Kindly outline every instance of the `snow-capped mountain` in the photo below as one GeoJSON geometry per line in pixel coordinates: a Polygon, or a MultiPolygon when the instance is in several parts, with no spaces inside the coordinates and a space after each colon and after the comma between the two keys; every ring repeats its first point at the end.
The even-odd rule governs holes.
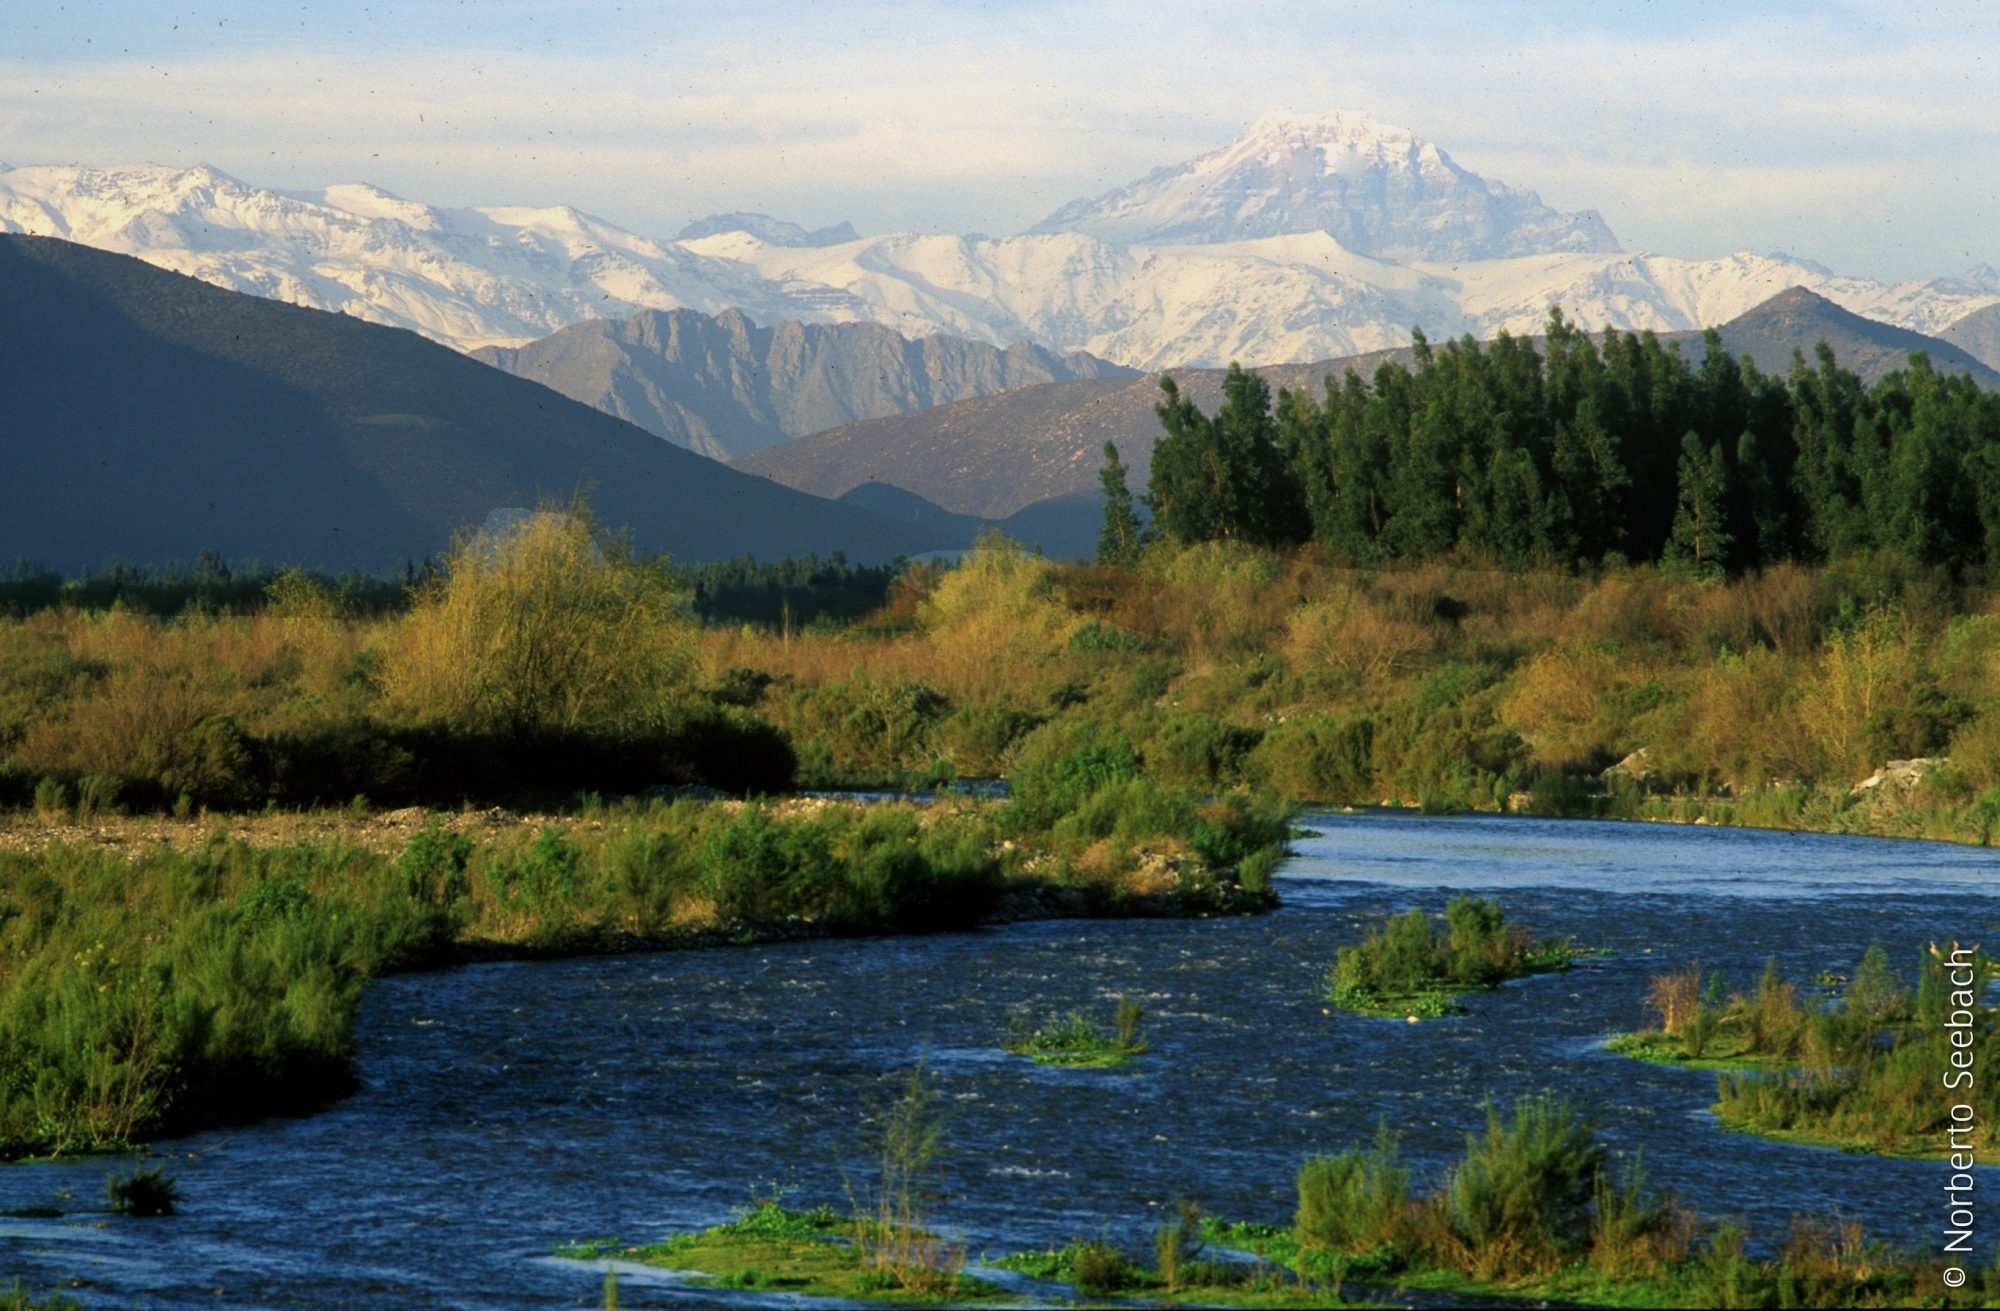
{"type": "Polygon", "coordinates": [[[461,349],[519,345],[589,318],[623,318],[645,309],[742,310],[755,324],[873,321],[912,338],[943,332],[1003,347],[1024,338],[1058,354],[1080,350],[1132,368],[1317,360],[1403,344],[1418,324],[1432,337],[1536,331],[1553,303],[1588,328],[1688,329],[1727,321],[1788,286],[1801,285],[1858,314],[1933,335],[2000,299],[2000,276],[1991,268],[1893,286],[1840,275],[1796,256],[1740,253],[1710,260],[1623,252],[1596,214],[1558,214],[1530,194],[1475,176],[1414,135],[1347,112],[1320,119],[1268,118],[1237,143],[1109,194],[1065,207],[1030,234],[999,238],[899,233],[857,237],[845,225],[813,231],[759,214],[711,215],[672,240],[648,238],[567,207],[433,208],[361,183],[291,193],[260,188],[209,168],[0,167],[0,230],[52,235],[131,255],[227,287],[411,329],[461,349]]]}
{"type": "Polygon", "coordinates": [[[786,246],[826,246],[855,240],[859,236],[851,223],[843,222],[811,231],[798,224],[761,213],[734,211],[712,214],[685,225],[675,236],[674,241],[685,241],[727,232],[745,232],[770,244],[786,246]]]}
{"type": "Polygon", "coordinates": [[[1479,260],[1561,252],[1618,252],[1619,243],[1596,212],[1564,214],[1545,206],[1537,195],[1481,178],[1406,129],[1385,125],[1356,110],[1320,117],[1269,115],[1238,141],[1183,164],[1161,168],[1122,188],[1065,205],[1031,230],[1037,233],[1076,231],[1121,244],[1221,243],[1322,230],[1353,252],[1388,258],[1436,261],[1479,260]]]}
{"type": "Polygon", "coordinates": [[[490,343],[517,344],[590,317],[622,317],[646,308],[741,309],[759,319],[796,316],[793,301],[746,271],[702,260],[672,242],[644,238],[569,207],[439,208],[406,200],[368,184],[344,184],[316,191],[283,192],[252,186],[204,164],[183,170],[145,165],[119,168],[0,167],[0,230],[54,236],[148,261],[226,288],[411,329],[463,350],[490,343]]]}

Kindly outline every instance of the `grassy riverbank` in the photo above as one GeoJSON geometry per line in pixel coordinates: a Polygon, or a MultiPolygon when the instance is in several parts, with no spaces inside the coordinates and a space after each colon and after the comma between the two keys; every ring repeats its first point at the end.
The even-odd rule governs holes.
{"type": "Polygon", "coordinates": [[[350,1087],[351,1025],[365,980],[380,972],[507,955],[561,955],[829,934],[927,932],[1019,917],[1235,913],[1271,905],[1268,888],[1198,854],[1261,850],[1284,841],[1282,816],[1200,802],[1132,783],[1120,795],[1152,798],[1122,818],[1121,861],[1105,860],[1075,814],[1057,811],[1046,825],[1017,803],[896,804],[679,802],[592,810],[587,816],[522,819],[476,812],[411,826],[329,817],[217,823],[194,844],[53,845],[0,852],[0,1156],[103,1150],[204,1124],[309,1108],[350,1087]],[[1183,819],[1198,829],[1192,842],[1172,826],[1183,819]]]}
{"type": "Polygon", "coordinates": [[[1298,1209],[1292,1227],[1220,1226],[1213,1240],[1249,1250],[1307,1277],[1342,1285],[1370,1284],[1618,1307],[1805,1307],[1988,1306],[2000,1295],[2000,1268],[1973,1269],[1966,1286],[1955,1290],[1943,1283],[1945,1262],[1868,1240],[1856,1223],[1801,1216],[1776,1243],[1776,1260],[1751,1256],[1746,1232],[1733,1224],[1702,1219],[1651,1188],[1637,1160],[1614,1158],[1576,1105],[1544,1096],[1489,1110],[1485,1130],[1468,1136],[1464,1156],[1427,1192],[1416,1191],[1396,1137],[1385,1128],[1374,1143],[1307,1162],[1298,1177],[1298,1209]]]}

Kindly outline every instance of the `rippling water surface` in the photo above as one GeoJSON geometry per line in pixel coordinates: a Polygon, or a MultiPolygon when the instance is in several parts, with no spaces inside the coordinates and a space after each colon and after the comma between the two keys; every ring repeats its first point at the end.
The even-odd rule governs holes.
{"type": "MultiPolygon", "coordinates": [[[[371,984],[358,1031],[362,1092],[322,1113],[160,1144],[182,1178],[183,1214],[152,1222],[81,1213],[54,1220],[0,1219],[0,1281],[69,1282],[91,1307],[580,1306],[594,1302],[601,1274],[545,1255],[555,1243],[605,1235],[645,1241],[726,1218],[757,1189],[788,1188],[795,1203],[835,1202],[865,1184],[867,1119],[925,1059],[953,1109],[948,1192],[936,1209],[979,1252],[1045,1245],[1105,1231],[1136,1246],[1182,1193],[1224,1217],[1285,1221],[1300,1157],[1366,1137],[1386,1115],[1421,1177],[1433,1175],[1482,1120],[1481,1102],[1553,1087],[1586,1101],[1615,1149],[1642,1152],[1651,1176],[1700,1210],[1775,1236],[1792,1214],[1840,1211],[1901,1242],[1929,1241],[1944,1167],[1773,1144],[1720,1130],[1707,1112],[1714,1076],[1632,1063],[1599,1050],[1604,1034],[1637,1024],[1647,976],[1692,957],[1747,982],[1773,954],[1793,977],[1849,968],[1873,939],[1909,966],[1928,939],[2000,940],[2000,882],[1991,853],[1944,845],[1716,829],[1519,819],[1322,815],[1280,875],[1283,910],[1247,920],[1036,923],[928,938],[808,943],[581,961],[488,965],[371,984]],[[1452,889],[1499,895],[1516,918],[1616,953],[1567,975],[1536,977],[1472,999],[1469,1018],[1415,1025],[1325,1015],[1316,993],[1336,950],[1382,916],[1418,903],[1437,908],[1452,889]],[[1084,1008],[1105,1016],[1121,991],[1144,998],[1151,1050],[1133,1073],[1047,1070],[999,1054],[1007,1018],[1084,1008]]],[[[0,1207],[97,1205],[109,1162],[0,1168],[0,1207]]],[[[712,1300],[639,1274],[624,1279],[626,1305],[691,1305],[712,1300]]]]}

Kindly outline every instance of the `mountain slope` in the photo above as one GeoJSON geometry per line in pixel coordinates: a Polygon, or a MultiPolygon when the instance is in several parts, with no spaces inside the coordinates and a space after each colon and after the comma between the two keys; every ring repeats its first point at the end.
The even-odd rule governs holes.
{"type": "Polygon", "coordinates": [[[942,334],[912,341],[876,324],[818,325],[790,321],[759,329],[737,310],[712,317],[690,310],[643,312],[623,321],[593,320],[520,348],[483,347],[474,357],[631,422],[680,445],[724,461],[803,434],[1026,385],[1130,372],[1081,353],[1060,357],[1024,341],[1005,349],[942,334]]]}
{"type": "Polygon", "coordinates": [[[1939,337],[1993,368],[2000,369],[2000,303],[1976,311],[1959,320],[1939,333],[1939,337]]]}
{"type": "Polygon", "coordinates": [[[227,556],[377,568],[428,555],[494,510],[587,488],[607,524],[629,526],[640,549],[697,558],[839,549],[868,561],[955,544],[954,539],[788,490],[674,448],[639,429],[408,333],[222,290],[130,259],[54,239],[0,236],[0,405],[9,420],[0,437],[8,477],[0,480],[0,558],[27,558],[74,570],[116,558],[151,563],[216,550],[227,556]]]}
{"type": "Polygon", "coordinates": [[[850,222],[844,222],[810,231],[800,225],[761,213],[737,211],[712,214],[684,225],[673,240],[685,241],[727,232],[743,231],[771,244],[797,246],[823,246],[856,240],[858,235],[850,222]]]}
{"type": "MultiPolygon", "coordinates": [[[[1159,427],[1153,408],[1159,399],[1158,372],[1137,378],[1085,381],[1030,388],[824,432],[758,452],[735,465],[820,495],[837,496],[866,481],[890,482],[953,512],[1001,519],[1039,501],[1094,492],[1105,440],[1116,442],[1137,491],[1143,485],[1159,427]]],[[[1719,328],[1726,349],[1749,356],[1766,372],[1785,372],[1796,349],[1810,359],[1817,341],[1828,340],[1840,362],[1870,379],[1905,364],[1910,351],[1927,349],[1938,368],[1969,373],[1985,386],[2000,387],[2000,376],[1946,343],[1854,316],[1804,289],[1789,289],[1719,328]]],[[[1272,389],[1320,391],[1325,377],[1353,370],[1366,379],[1384,362],[1410,363],[1405,348],[1308,364],[1259,368],[1272,389]]],[[[1211,413],[1220,400],[1221,370],[1173,370],[1181,392],[1211,413]]],[[[1688,354],[1702,350],[1697,332],[1660,334],[1688,354]]]]}
{"type": "Polygon", "coordinates": [[[1780,373],[1788,369],[1794,350],[1811,360],[1816,343],[1826,341],[1841,365],[1870,381],[1906,365],[1911,354],[1922,350],[1942,373],[1966,373],[1986,389],[2000,389],[2000,373],[1949,341],[1860,317],[1803,288],[1794,287],[1774,297],[1723,326],[1720,333],[1732,354],[1749,355],[1762,371],[1780,373]]]}
{"type": "Polygon", "coordinates": [[[1561,252],[1617,252],[1620,245],[1597,213],[1563,214],[1544,206],[1538,197],[1477,176],[1405,129],[1378,123],[1363,112],[1345,111],[1314,119],[1269,115],[1238,141],[1180,165],[1161,168],[1126,186],[1063,206],[1031,231],[1036,233],[1079,232],[1120,244],[1178,244],[1232,242],[1307,232],[1326,232],[1347,250],[1376,257],[1437,262],[1502,258],[1561,252]]]}

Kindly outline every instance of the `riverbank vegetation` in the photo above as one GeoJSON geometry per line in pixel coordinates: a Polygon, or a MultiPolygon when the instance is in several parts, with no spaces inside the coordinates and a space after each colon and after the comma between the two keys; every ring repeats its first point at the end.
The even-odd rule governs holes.
{"type": "Polygon", "coordinates": [[[1704,983],[1698,963],[1654,978],[1646,1002],[1658,1026],[1612,1037],[1606,1049],[1639,1059],[1720,1071],[1716,1111],[1724,1126],[1764,1136],[1855,1151],[1942,1159],[1953,1150],[1989,1153],[1997,1142],[1992,1117],[2000,1108],[1982,1053],[1999,1026],[1986,998],[1994,963],[1977,950],[1967,950],[1960,967],[1935,950],[1923,953],[1914,992],[1875,943],[1847,976],[1827,975],[1810,987],[1783,978],[1771,961],[1752,990],[1733,991],[1716,975],[1704,983]],[[1973,1109],[1953,1143],[1953,1104],[1973,1109]],[[1942,1080],[1958,1071],[1951,1095],[1941,1095],[1942,1080]]]}
{"type": "MultiPolygon", "coordinates": [[[[966,927],[992,918],[1201,913],[1268,905],[1172,832],[1126,831],[1152,852],[1105,860],[1059,807],[1027,815],[1015,804],[963,799],[929,806],[825,802],[629,804],[533,821],[475,812],[401,827],[328,818],[317,835],[301,835],[288,817],[214,824],[192,844],[57,845],[0,852],[0,1156],[116,1149],[159,1133],[318,1105],[351,1086],[351,1024],[365,979],[384,971],[507,954],[564,954],[810,935],[931,931],[966,927]]],[[[1253,850],[1285,840],[1282,817],[1200,809],[1204,848],[1253,850]]]]}
{"type": "Polygon", "coordinates": [[[1951,570],[1881,550],[1713,576],[1670,564],[1494,567],[1473,555],[1355,562],[1321,543],[1271,548],[1237,540],[1153,542],[1126,565],[1059,566],[997,542],[954,568],[771,570],[780,619],[739,618],[715,607],[758,590],[711,578],[703,600],[670,568],[630,559],[580,517],[530,521],[543,545],[513,552],[617,575],[596,589],[556,589],[540,565],[503,584],[512,555],[440,570],[388,599],[351,583],[290,572],[266,578],[261,600],[144,612],[145,591],[98,610],[88,589],[0,620],[0,805],[17,817],[221,813],[345,804],[571,806],[580,790],[615,796],[665,784],[775,793],[789,787],[928,785],[954,777],[1019,776],[1037,757],[1094,747],[1098,774],[1151,780],[1209,798],[1254,794],[1317,802],[1718,822],[1986,843],[2000,827],[2000,616],[1981,565],[1951,570]],[[543,624],[585,637],[499,658],[494,634],[543,624]],[[879,589],[883,603],[858,621],[839,617],[879,589]],[[1921,762],[1855,790],[1888,760],[1921,762]]]}
{"type": "MultiPolygon", "coordinates": [[[[2000,1294],[2000,1265],[1972,1269],[1961,1288],[1945,1283],[1946,1262],[1870,1240],[1854,1220],[1804,1215],[1759,1247],[1739,1224],[1701,1218],[1652,1186],[1640,1160],[1613,1154],[1577,1103],[1543,1093],[1487,1109],[1484,1126],[1466,1136],[1463,1154],[1423,1190],[1403,1157],[1401,1139],[1384,1123],[1373,1142],[1305,1161],[1296,1177],[1296,1211],[1288,1225],[1220,1221],[1181,1198],[1142,1257],[1101,1236],[1042,1251],[1008,1254],[986,1262],[992,1269],[1070,1286],[1086,1306],[1139,1297],[1162,1305],[1305,1306],[1375,1301],[1394,1289],[1581,1305],[1672,1307],[1989,1307],[2000,1294]]],[[[637,1260],[706,1276],[715,1286],[861,1298],[909,1296],[908,1286],[868,1276],[866,1231],[879,1221],[845,1216],[829,1208],[799,1213],[767,1203],[720,1227],[637,1248],[606,1240],[564,1248],[560,1254],[582,1261],[637,1260]]],[[[933,1302],[978,1301],[999,1291],[984,1281],[932,1286],[933,1302]]]]}
{"type": "Polygon", "coordinates": [[[1505,1109],[1489,1106],[1485,1128],[1467,1137],[1465,1153],[1428,1192],[1417,1192],[1395,1136],[1384,1128],[1372,1144],[1306,1162],[1298,1177],[1298,1210],[1292,1227],[1218,1226],[1211,1239],[1249,1249],[1321,1280],[1515,1295],[1574,1304],[1674,1307],[1758,1307],[1983,1306],[2000,1294],[2000,1269],[1974,1270],[1966,1287],[1954,1291],[1943,1283],[1944,1263],[1868,1240],[1855,1222],[1803,1216],[1775,1243],[1774,1260],[1751,1255],[1749,1234],[1731,1223],[1705,1221],[1651,1188],[1639,1161],[1612,1155],[1575,1103],[1539,1095],[1505,1109]]]}
{"type": "Polygon", "coordinates": [[[1341,948],[1326,983],[1326,998],[1339,1008],[1370,1016],[1432,1018],[1463,1012],[1457,996],[1495,987],[1510,979],[1566,970],[1583,955],[1567,938],[1535,940],[1526,928],[1510,921],[1494,900],[1461,895],[1448,901],[1441,928],[1429,913],[1416,907],[1369,931],[1363,942],[1341,948]]]}
{"type": "Polygon", "coordinates": [[[1139,1030],[1144,1014],[1143,1006],[1134,998],[1122,995],[1116,1007],[1110,1032],[1084,1012],[1074,1012],[1037,1026],[1023,1019],[1012,1020],[1002,1046],[1008,1054],[1026,1056],[1038,1064],[1068,1067],[1121,1068],[1149,1049],[1139,1030]]]}
{"type": "Polygon", "coordinates": [[[1655,977],[1647,988],[1646,1009],[1656,1022],[1654,1026],[1611,1037],[1606,1049],[1656,1063],[1715,1069],[1814,1067],[1822,1070],[1850,1065],[1912,1018],[1912,994],[1897,976],[1882,945],[1873,944],[1848,975],[1828,975],[1808,986],[1782,978],[1773,959],[1750,990],[1733,990],[1719,973],[1703,976],[1699,962],[1655,977]]]}

